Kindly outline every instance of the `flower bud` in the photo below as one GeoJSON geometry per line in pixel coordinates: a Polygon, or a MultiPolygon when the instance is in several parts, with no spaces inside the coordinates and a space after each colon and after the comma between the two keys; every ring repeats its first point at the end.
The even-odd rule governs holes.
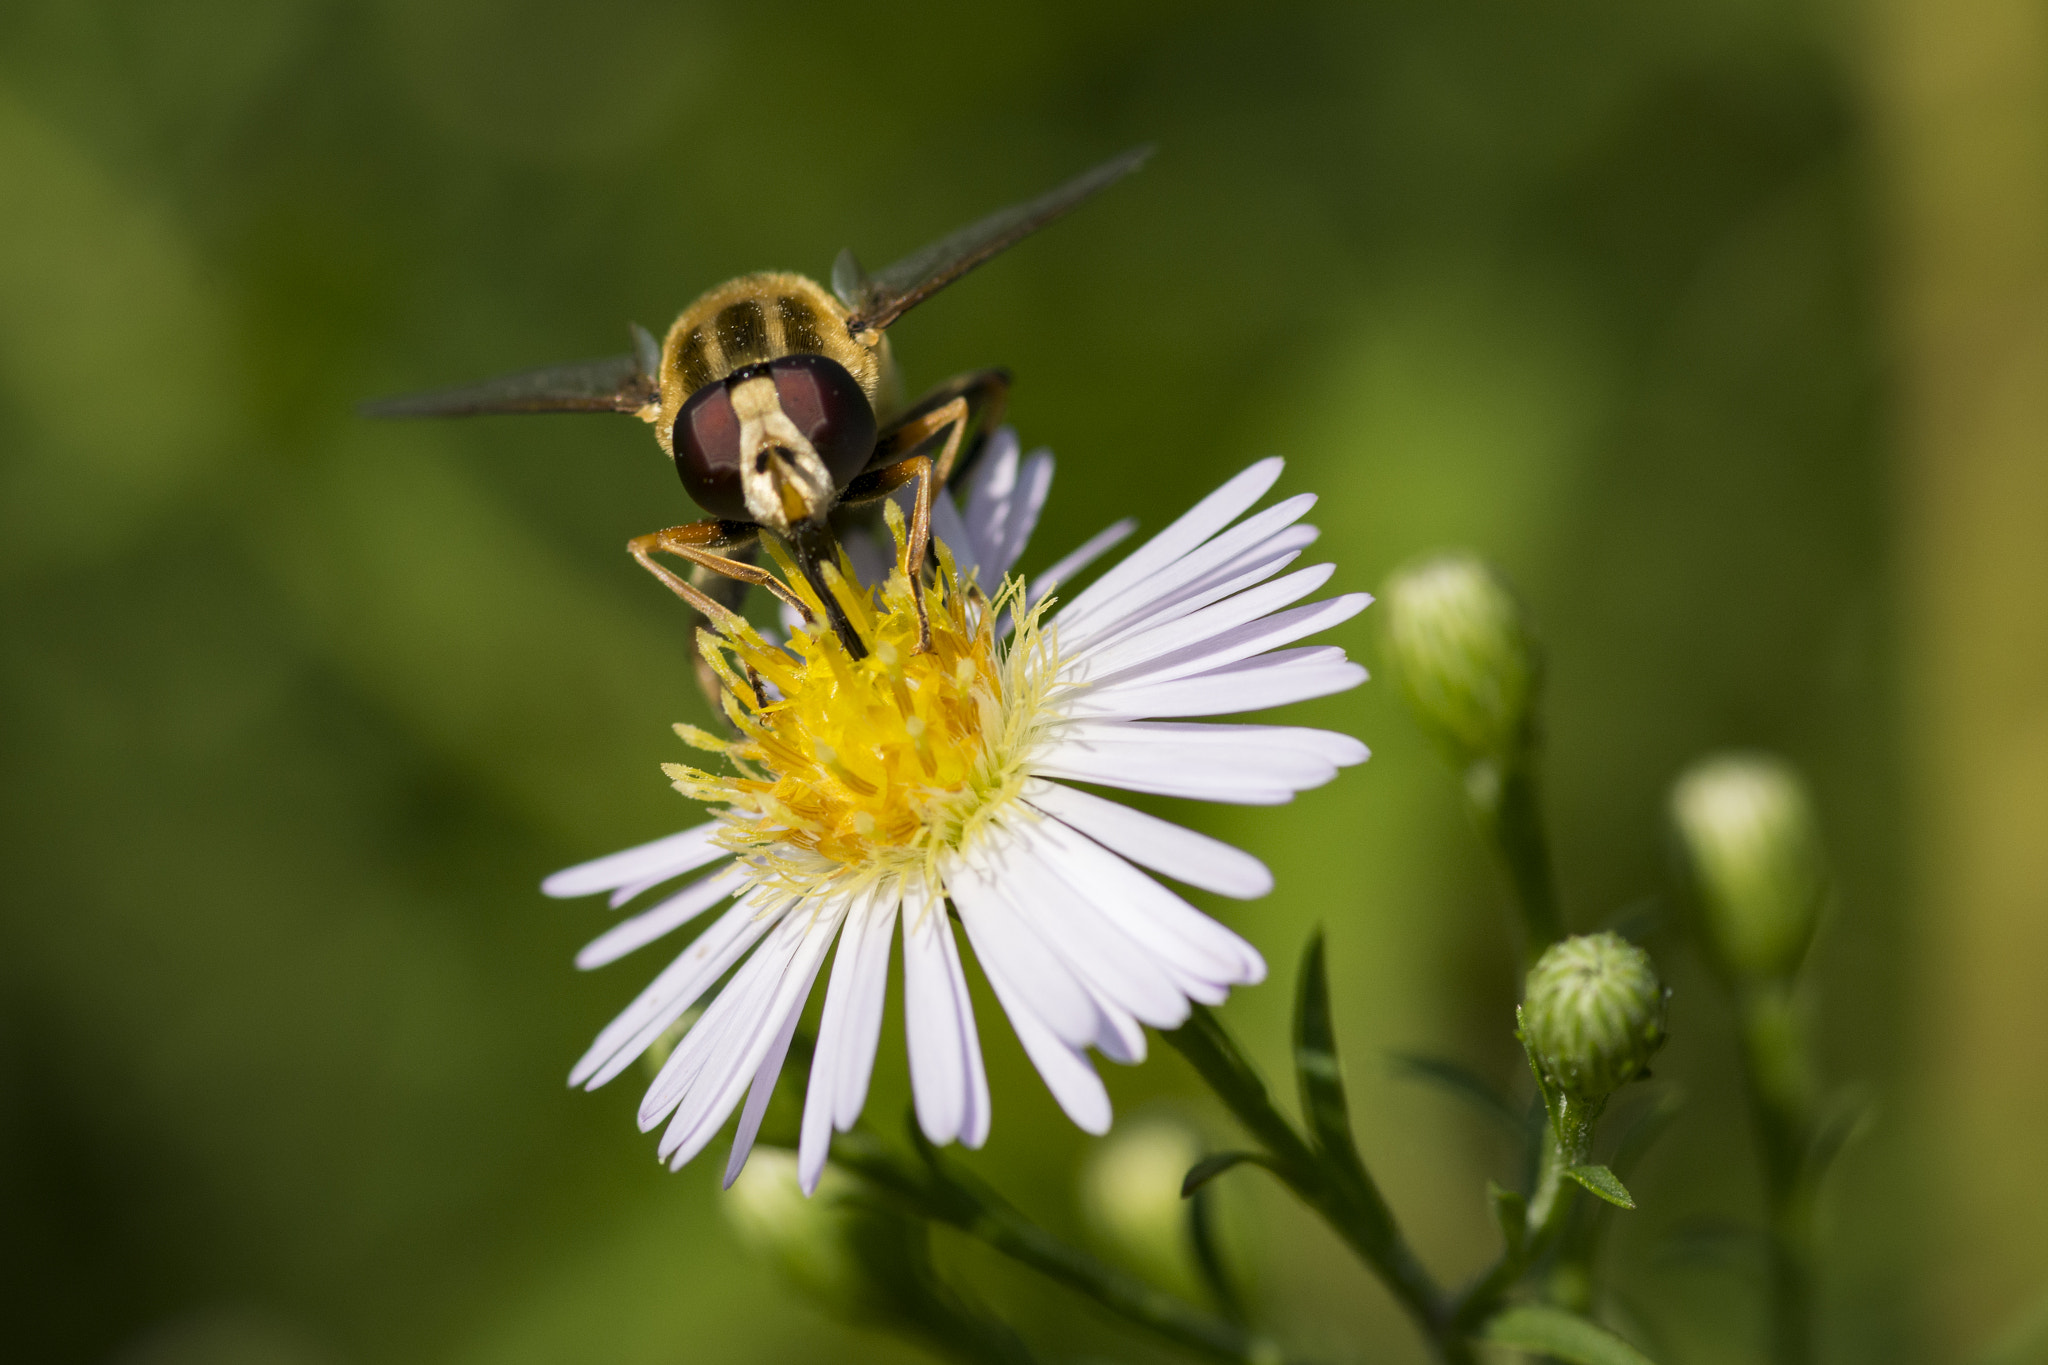
{"type": "Polygon", "coordinates": [[[1540,651],[1524,611],[1500,575],[1482,560],[1465,553],[1448,553],[1402,569],[1387,586],[1384,619],[1388,653],[1410,705],[1423,727],[1461,769],[1483,758],[1510,765],[1522,755],[1530,740],[1534,697],[1540,677],[1540,651]]]}
{"type": "Polygon", "coordinates": [[[1594,1105],[1642,1073],[1664,1042],[1668,992],[1661,984],[1647,953],[1611,932],[1566,938],[1547,949],[1528,974],[1521,1016],[1525,1040],[1550,1082],[1572,1097],[1594,1105]]]}
{"type": "Polygon", "coordinates": [[[1084,1173],[1081,1188],[1085,1216],[1097,1239],[1115,1252],[1119,1259],[1153,1283],[1194,1299],[1202,1294],[1192,1243],[1188,1203],[1180,1195],[1185,1174],[1204,1157],[1204,1148],[1197,1134],[1182,1123],[1163,1118],[1122,1125],[1094,1149],[1084,1173]]]}
{"type": "Polygon", "coordinates": [[[874,1316],[878,1303],[863,1246],[869,1238],[864,1223],[880,1216],[849,1198],[855,1182],[835,1167],[827,1165],[814,1196],[806,1197],[800,1186],[795,1155],[779,1148],[756,1148],[720,1205],[743,1242],[772,1262],[798,1287],[840,1316],[858,1321],[874,1316]]]}
{"type": "Polygon", "coordinates": [[[828,1163],[814,1194],[806,1198],[799,1183],[796,1156],[785,1149],[757,1147],[721,1203],[740,1238],[776,1264],[795,1285],[843,1320],[910,1336],[944,1359],[1011,1361],[1027,1358],[1014,1332],[939,1279],[932,1264],[929,1227],[922,1219],[887,1208],[861,1180],[828,1163]]]}
{"type": "Polygon", "coordinates": [[[1728,755],[1705,760],[1683,775],[1672,790],[1671,815],[1693,880],[1706,937],[1721,968],[1740,981],[1789,980],[1809,946],[1829,883],[1813,810],[1801,780],[1786,762],[1768,755],[1728,755]]]}

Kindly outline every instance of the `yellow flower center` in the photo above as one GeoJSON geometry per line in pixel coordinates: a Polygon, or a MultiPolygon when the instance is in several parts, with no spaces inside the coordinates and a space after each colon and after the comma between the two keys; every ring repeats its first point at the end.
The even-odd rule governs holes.
{"type": "MultiPolygon", "coordinates": [[[[924,588],[932,648],[919,652],[919,622],[908,580],[899,567],[879,591],[859,589],[845,556],[825,576],[869,652],[856,661],[827,623],[820,601],[775,546],[786,582],[807,603],[815,625],[796,630],[785,647],[743,626],[699,631],[699,649],[725,682],[724,710],[740,737],[729,742],[686,725],[675,728],[692,746],[725,756],[736,771],[729,776],[671,763],[663,768],[684,795],[723,805],[721,840],[753,867],[757,879],[799,893],[817,889],[854,890],[886,875],[920,875],[936,890],[938,854],[961,845],[1021,789],[1025,759],[1054,717],[1044,703],[1052,687],[1054,651],[1037,607],[1023,612],[1009,643],[996,638],[998,619],[1024,602],[1022,581],[1008,580],[991,603],[971,580],[962,583],[946,546],[938,545],[939,571],[924,588]]],[[[901,547],[900,516],[891,515],[892,528],[901,547]]]]}

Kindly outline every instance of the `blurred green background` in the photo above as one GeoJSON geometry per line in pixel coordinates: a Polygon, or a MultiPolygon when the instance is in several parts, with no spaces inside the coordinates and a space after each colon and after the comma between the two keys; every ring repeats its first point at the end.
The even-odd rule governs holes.
{"type": "MultiPolygon", "coordinates": [[[[1758,1209],[1723,1000],[1672,924],[1661,794],[1681,764],[1727,744],[1782,749],[1814,778],[1842,884],[1815,966],[1827,1073],[1868,1084],[1880,1122],[1842,1167],[1829,1202],[1831,1359],[1955,1359],[2048,1272],[2040,1233],[1944,1234],[1953,1156],[1978,1139],[2038,1185],[2038,1128],[1950,1130],[1926,1083],[1951,1045],[2039,1113],[2039,1033],[1952,1038],[1927,1022],[1944,998],[1993,998],[1927,927],[1942,855],[1916,861],[1914,831],[1969,774],[1915,766],[1928,717],[1973,712],[1969,686],[1922,685],[1914,622],[1950,614],[1921,569],[1962,543],[2025,604],[2039,591],[2000,551],[2033,525],[1996,479],[1940,504],[1942,404],[1925,404],[1914,283],[1938,277],[1948,230],[1912,177],[1944,159],[1902,4],[1865,10],[1755,2],[711,7],[648,3],[16,2],[0,10],[0,643],[6,910],[0,976],[0,1347],[11,1360],[190,1363],[911,1360],[909,1349],[826,1322],[741,1251],[718,1213],[715,1160],[669,1176],[633,1124],[633,1077],[593,1097],[564,1088],[568,1063],[655,967],[649,956],[585,977],[569,961],[607,912],[538,897],[547,870],[681,827],[693,814],[660,778],[672,720],[698,719],[678,606],[620,552],[626,537],[693,515],[644,428],[609,417],[377,426],[351,414],[360,398],[622,349],[629,319],[659,329],[701,289],[752,268],[824,273],[843,244],[875,264],[1141,140],[1162,148],[1141,175],[913,314],[893,332],[911,386],[991,362],[1015,369],[1014,424],[1061,461],[1029,570],[1126,511],[1153,527],[1258,455],[1290,457],[1281,492],[1314,490],[1338,589],[1372,588],[1409,555],[1466,543],[1504,563],[1540,617],[1551,649],[1550,804],[1572,921],[1638,927],[1678,991],[1662,1074],[1687,1087],[1688,1115],[1642,1173],[1613,1253],[1620,1294],[1665,1363],[1753,1359],[1761,1337],[1754,1267],[1724,1230],[1758,1209]],[[1969,509],[1989,503],[2021,529],[1986,540],[1969,509]]],[[[1391,1052],[1428,1049],[1512,1080],[1514,970],[1501,894],[1443,772],[1383,682],[1290,714],[1364,736],[1376,760],[1286,809],[1171,811],[1261,854],[1280,878],[1268,901],[1222,909],[1276,967],[1227,1012],[1276,1075],[1294,964],[1310,926],[1324,924],[1365,1150],[1440,1276],[1471,1274],[1493,1250],[1481,1188],[1508,1156],[1450,1101],[1392,1076],[1391,1052]]],[[[1259,1313],[1328,1361],[1420,1359],[1389,1299],[1251,1173],[1230,1180],[1259,1313]]],[[[1003,1025],[988,1023],[995,1135],[971,1163],[1050,1225],[1086,1236],[1075,1189],[1090,1143],[1059,1116],[1003,1025]]],[[[1125,1333],[1054,1291],[948,1245],[949,1264],[1056,1356],[1150,1359],[1125,1333]]],[[[1984,116],[2024,134],[2009,202],[1984,168],[1985,260],[2028,259],[2039,217],[2026,102],[1984,116]]],[[[1141,1069],[1106,1068],[1120,1114],[1209,1112],[1165,1048],[1141,1069]]],[[[893,1131],[907,1092],[893,1005],[871,1116],[893,1131]]],[[[2039,24],[1985,44],[2026,85],[2039,24]]],[[[1980,961],[2023,976],[1996,919],[1977,918],[1980,961]]],[[[2005,465],[2039,461],[2023,404],[2005,465]]],[[[1992,627],[1985,668],[2035,656],[1992,627]]],[[[1376,661],[1370,611],[1337,641],[1376,661]]]]}

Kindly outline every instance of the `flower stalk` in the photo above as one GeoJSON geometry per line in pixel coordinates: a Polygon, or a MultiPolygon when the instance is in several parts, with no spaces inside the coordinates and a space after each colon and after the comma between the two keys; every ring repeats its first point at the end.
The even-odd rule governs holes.
{"type": "MultiPolygon", "coordinates": [[[[1186,1026],[1164,1035],[1259,1145],[1259,1152],[1225,1154],[1190,1173],[1190,1186],[1240,1161],[1265,1166],[1327,1223],[1380,1278],[1442,1360],[1465,1360],[1465,1348],[1454,1331],[1444,1297],[1405,1239],[1381,1193],[1347,1136],[1339,1147],[1305,1136],[1274,1104],[1266,1086],[1220,1020],[1208,1009],[1196,1006],[1186,1026]]],[[[1321,936],[1312,942],[1303,980],[1321,977],[1321,936]]],[[[1322,1066],[1312,1058],[1303,1070],[1322,1066]]]]}
{"type": "Polygon", "coordinates": [[[1438,749],[1460,774],[1468,806],[1507,877],[1521,921],[1525,963],[1531,963],[1564,932],[1540,810],[1537,774],[1537,708],[1543,673],[1541,648],[1527,614],[1497,570],[1470,554],[1454,553],[1435,557],[1399,571],[1386,589],[1385,643],[1412,713],[1438,749]]]}
{"type": "Polygon", "coordinates": [[[844,1135],[834,1150],[834,1163],[859,1176],[909,1214],[957,1229],[1001,1254],[1094,1301],[1114,1316],[1202,1359],[1233,1365],[1286,1365],[1277,1344],[1233,1322],[1212,1315],[1103,1262],[1046,1230],[931,1145],[913,1120],[908,1129],[920,1160],[913,1163],[891,1152],[863,1129],[844,1135]]]}
{"type": "Polygon", "coordinates": [[[1778,1365],[1804,1365],[1813,1359],[1814,1195],[1832,1149],[1821,1133],[1811,1055],[1800,1012],[1797,980],[1831,889],[1813,804],[1798,774],[1785,762],[1767,754],[1718,756],[1695,765],[1673,786],[1671,816],[1705,945],[1735,998],[1741,1041],[1740,1058],[1759,1148],[1767,1206],[1773,1361],[1778,1365]]]}

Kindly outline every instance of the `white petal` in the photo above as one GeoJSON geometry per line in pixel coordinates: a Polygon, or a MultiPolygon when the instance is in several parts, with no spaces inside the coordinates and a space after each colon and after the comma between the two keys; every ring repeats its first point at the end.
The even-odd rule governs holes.
{"type": "MultiPolygon", "coordinates": [[[[1109,1059],[1123,1065],[1135,1065],[1143,1062],[1147,1054],[1147,1045],[1142,1025],[1138,1018],[1108,997],[1104,991],[1092,983],[1083,981],[1086,987],[1095,998],[1101,1023],[1096,1036],[1092,1041],[1095,1048],[1109,1059]]],[[[1186,1007],[1183,999],[1180,1022],[1185,1022],[1186,1007]]]]}
{"type": "Polygon", "coordinates": [[[658,1149],[675,1169],[693,1159],[714,1136],[760,1070],[791,1010],[801,1010],[844,913],[844,902],[831,907],[816,907],[812,918],[803,906],[786,919],[797,938],[795,949],[778,972],[771,976],[765,997],[754,993],[736,1014],[717,1053],[704,1060],[703,1071],[680,1101],[658,1149]]]}
{"type": "Polygon", "coordinates": [[[1363,683],[1368,675],[1362,666],[1346,661],[1342,650],[1335,647],[1308,647],[1262,656],[1191,677],[1159,684],[1093,689],[1064,701],[1063,707],[1071,716],[1096,718],[1137,719],[1172,716],[1193,717],[1263,709],[1344,691],[1363,683]]]}
{"type": "Polygon", "coordinates": [[[1251,466],[1213,492],[1107,573],[1070,603],[1066,614],[1090,612],[1179,559],[1236,519],[1270,489],[1285,465],[1279,457],[1270,457],[1251,466]]]}
{"type": "Polygon", "coordinates": [[[595,1090],[627,1068],[758,940],[776,921],[766,898],[751,894],[739,900],[676,957],[600,1034],[572,1070],[568,1083],[595,1090]]]}
{"type": "Polygon", "coordinates": [[[643,889],[725,856],[726,851],[711,840],[720,826],[714,821],[667,837],[559,871],[543,881],[541,889],[549,897],[570,898],[637,884],[643,889]]]}
{"type": "Polygon", "coordinates": [[[1012,569],[1025,548],[1041,514],[1050,490],[1054,469],[1051,454],[1040,451],[1026,460],[1020,473],[1018,487],[1007,507],[1000,549],[985,567],[992,583],[997,582],[1012,569]]]}
{"type": "Polygon", "coordinates": [[[961,518],[983,572],[983,586],[990,589],[1001,575],[994,563],[1001,558],[1006,537],[1005,527],[1018,480],[1019,445],[1013,429],[1003,427],[992,437],[972,475],[971,484],[958,499],[961,518]]]}
{"type": "Polygon", "coordinates": [[[800,996],[788,1011],[782,1026],[754,1075],[736,1131],[722,1185],[729,1189],[743,1169],[753,1147],[803,1009],[804,1001],[800,996]]]}
{"type": "Polygon", "coordinates": [[[1040,749],[1031,759],[1030,770],[1036,776],[1111,786],[1128,791],[1239,805],[1279,805],[1290,801],[1297,790],[1317,785],[1334,775],[1334,767],[1318,768],[1296,755],[1279,755],[1279,770],[1250,771],[1237,766],[1208,761],[1169,746],[1098,746],[1063,740],[1040,749]]]}
{"type": "Polygon", "coordinates": [[[1289,552],[1245,563],[1235,561],[1229,572],[1218,571],[1206,574],[1176,592],[1166,594],[1151,605],[1087,636],[1087,649],[1075,648],[1070,637],[1062,637],[1068,658],[1080,658],[1141,632],[1177,619],[1262,582],[1298,558],[1298,552],[1289,552]]]}
{"type": "MultiPolygon", "coordinates": [[[[1101,1007],[1104,1003],[1157,1028],[1176,1028],[1188,1017],[1186,999],[1153,956],[1089,903],[1075,896],[1047,859],[1057,860],[1057,852],[1032,838],[1033,821],[1026,820],[1002,834],[1016,845],[1016,855],[1006,860],[1001,883],[1005,896],[1024,922],[1033,927],[1101,1007]]],[[[1139,1058],[1144,1054],[1141,1033],[1135,1046],[1139,1058]]]]}
{"type": "Polygon", "coordinates": [[[1212,593],[1216,585],[1232,580],[1251,571],[1273,566],[1252,581],[1259,581],[1300,556],[1301,552],[1319,538],[1319,530],[1311,524],[1297,522],[1282,526],[1271,535],[1251,542],[1244,549],[1209,572],[1194,579],[1177,592],[1162,597],[1156,610],[1178,605],[1183,597],[1199,594],[1207,601],[1218,600],[1220,595],[1212,593]]]}
{"type": "Polygon", "coordinates": [[[802,1120],[799,1148],[799,1179],[806,1193],[813,1192],[825,1166],[832,1128],[849,1128],[863,1106],[877,1046],[896,905],[896,887],[877,887],[852,907],[842,928],[821,1017],[802,1120]],[[850,1099],[851,1114],[835,1124],[835,1118],[844,1111],[842,1095],[850,1099]]]}
{"type": "Polygon", "coordinates": [[[1372,601],[1370,594],[1358,593],[1315,603],[1256,620],[1111,675],[1097,677],[1093,685],[1100,689],[1161,683],[1208,672],[1275,649],[1334,626],[1355,615],[1372,601]]]}
{"type": "MultiPolygon", "coordinates": [[[[1073,973],[1004,895],[1000,882],[1011,874],[1007,866],[990,867],[964,858],[948,863],[945,874],[948,890],[984,972],[992,973],[999,962],[1006,976],[1037,1015],[1066,1043],[1080,1047],[1094,1039],[1100,1023],[1094,1004],[1073,973]]],[[[993,838],[985,838],[977,852],[988,858],[1002,854],[993,838]]]]}
{"type": "MultiPolygon", "coordinates": [[[[1145,662],[1195,646],[1281,610],[1320,588],[1334,572],[1334,565],[1321,563],[1238,593],[1200,609],[1087,650],[1076,651],[1075,660],[1086,659],[1085,667],[1071,673],[1078,680],[1091,681],[1108,677],[1145,662]]],[[[1353,615],[1366,604],[1362,601],[1352,608],[1353,615]]]]}
{"type": "Polygon", "coordinates": [[[1104,529],[1046,569],[1031,581],[1027,600],[1033,605],[1067,580],[1073,578],[1103,554],[1127,537],[1138,525],[1134,518],[1124,518],[1104,529]]]}
{"type": "MultiPolygon", "coordinates": [[[[800,909],[784,915],[709,1004],[673,1050],[642,1097],[637,1119],[643,1131],[652,1129],[694,1096],[685,1124],[702,1112],[707,1102],[696,1083],[706,1072],[713,1078],[709,1091],[715,1093],[721,1080],[731,1075],[755,1034],[774,1031],[763,1024],[763,1015],[804,937],[800,909]]],[[[662,1156],[669,1155],[670,1144],[663,1145],[662,1156]]]]}
{"type": "MultiPolygon", "coordinates": [[[[951,498],[935,495],[932,505],[932,536],[948,547],[953,556],[957,573],[964,578],[974,573],[980,565],[976,540],[964,523],[951,498]]],[[[912,488],[898,496],[907,501],[911,500],[912,488]]]]}
{"type": "Polygon", "coordinates": [[[1076,720],[1067,722],[1030,760],[1033,772],[1156,793],[1243,804],[1261,804],[1274,790],[1283,793],[1280,799],[1332,780],[1340,767],[1362,762],[1370,755],[1363,745],[1349,736],[1335,732],[1297,727],[1135,721],[1076,720]]]}
{"type": "MultiPolygon", "coordinates": [[[[1201,582],[1307,513],[1316,501],[1314,494],[1298,494],[1264,510],[1129,586],[1115,596],[1104,596],[1091,611],[1080,611],[1080,600],[1061,616],[1063,642],[1070,636],[1076,649],[1135,617],[1150,611],[1160,602],[1201,582]]],[[[1107,574],[1081,596],[1085,599],[1111,577],[1107,574]]]]}
{"type": "Polygon", "coordinates": [[[1198,910],[1112,852],[1057,820],[1047,820],[1033,826],[1033,834],[1051,850],[1045,859],[1075,891],[1161,960],[1188,974],[1219,984],[1252,984],[1264,978],[1265,964],[1255,948],[1228,928],[1198,910]]]}
{"type": "Polygon", "coordinates": [[[986,1133],[988,1106],[985,1076],[970,1003],[943,903],[932,899],[915,883],[906,886],[902,909],[906,1037],[915,1108],[926,1138],[939,1145],[961,1138],[986,1133]]]}
{"type": "Polygon", "coordinates": [[[1265,895],[1273,889],[1273,876],[1260,860],[1225,843],[1091,793],[1036,779],[1027,783],[1023,795],[1030,804],[1076,828],[1117,853],[1193,886],[1241,900],[1265,895]]]}
{"type": "Polygon", "coordinates": [[[733,894],[745,880],[745,870],[736,864],[731,864],[692,884],[657,905],[615,926],[584,947],[574,960],[579,968],[587,970],[606,965],[661,937],[733,894]]]}
{"type": "Polygon", "coordinates": [[[1033,1013],[1000,965],[982,958],[983,969],[1025,1051],[1063,1111],[1086,1132],[1097,1135],[1107,1132],[1111,1122],[1111,1107],[1105,1088],[1081,1049],[1066,1043],[1043,1021],[1033,1013]]]}
{"type": "Polygon", "coordinates": [[[858,1121],[868,1092],[881,1029],[889,971],[889,952],[896,922],[898,891],[892,886],[870,909],[852,984],[854,989],[844,1020],[845,1041],[841,1049],[832,1107],[835,1128],[845,1132],[858,1121]]]}
{"type": "Polygon", "coordinates": [[[990,1130],[991,1102],[984,1062],[978,1043],[978,1036],[972,1032],[973,1017],[967,982],[956,943],[948,925],[941,944],[947,964],[949,985],[953,993],[955,1013],[970,1026],[965,1039],[968,1069],[960,1136],[961,1143],[971,1149],[979,1149],[986,1141],[990,1130]]]}

